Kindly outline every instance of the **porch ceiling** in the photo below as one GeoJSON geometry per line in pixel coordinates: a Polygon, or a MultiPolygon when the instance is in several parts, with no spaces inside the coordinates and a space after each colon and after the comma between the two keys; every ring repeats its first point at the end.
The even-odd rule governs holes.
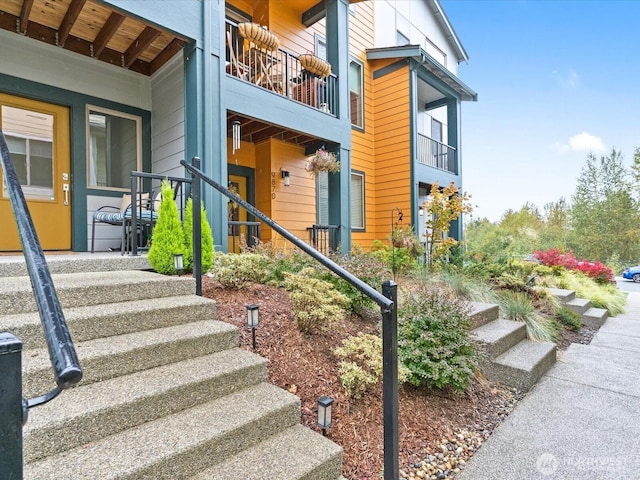
{"type": "Polygon", "coordinates": [[[268,139],[273,138],[303,146],[318,143],[321,139],[285,128],[231,112],[227,113],[227,137],[232,139],[232,126],[234,121],[239,121],[241,128],[241,140],[253,143],[258,143],[268,139]]]}
{"type": "Polygon", "coordinates": [[[0,28],[59,47],[146,75],[153,74],[182,48],[186,40],[143,21],[96,0],[0,0],[0,28]]]}

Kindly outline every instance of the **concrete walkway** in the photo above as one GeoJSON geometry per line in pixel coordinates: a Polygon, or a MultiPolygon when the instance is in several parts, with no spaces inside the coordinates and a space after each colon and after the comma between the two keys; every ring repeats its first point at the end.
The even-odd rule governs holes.
{"type": "Polygon", "coordinates": [[[573,344],[563,353],[559,354],[557,363],[541,380],[494,432],[457,478],[465,480],[592,479],[640,479],[640,293],[629,293],[625,314],[608,319],[595,336],[590,345],[573,344]]]}

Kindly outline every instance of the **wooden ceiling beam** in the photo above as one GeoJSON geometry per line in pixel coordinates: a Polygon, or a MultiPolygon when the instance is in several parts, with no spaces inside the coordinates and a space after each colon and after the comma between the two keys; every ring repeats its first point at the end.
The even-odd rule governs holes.
{"type": "Polygon", "coordinates": [[[161,33],[160,31],[152,27],[147,26],[134,42],[129,47],[124,54],[124,66],[128,69],[151,44],[161,33]]]}
{"type": "Polygon", "coordinates": [[[125,19],[126,17],[116,12],[112,12],[93,42],[93,54],[97,59],[102,53],[111,39],[125,19]]]}
{"type": "Polygon", "coordinates": [[[24,35],[26,32],[30,14],[33,6],[34,0],[24,0],[21,9],[19,20],[19,32],[24,35]]]}
{"type": "Polygon", "coordinates": [[[155,73],[161,67],[170,59],[183,48],[184,42],[178,38],[174,38],[163,50],[160,54],[157,55],[155,59],[151,61],[150,65],[151,69],[151,74],[155,73]]]}
{"type": "Polygon", "coordinates": [[[83,8],[87,0],[72,0],[60,26],[58,30],[58,45],[64,47],[66,41],[74,24],[83,8]]]}

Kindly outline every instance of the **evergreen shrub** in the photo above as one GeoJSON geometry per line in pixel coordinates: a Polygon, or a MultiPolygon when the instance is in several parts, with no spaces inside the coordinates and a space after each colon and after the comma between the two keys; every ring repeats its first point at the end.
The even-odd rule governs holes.
{"type": "MultiPolygon", "coordinates": [[[[211,228],[206,215],[205,208],[201,205],[201,253],[202,273],[208,272],[211,269],[213,261],[213,238],[211,228]]],[[[189,198],[185,209],[185,217],[183,225],[185,243],[184,264],[186,270],[191,271],[193,267],[193,203],[192,198],[189,198]]]]}
{"type": "Polygon", "coordinates": [[[153,231],[152,242],[148,255],[148,261],[156,272],[163,274],[173,274],[177,273],[174,267],[174,254],[184,254],[184,242],[182,225],[180,221],[177,207],[173,195],[173,190],[169,181],[165,179],[161,185],[162,200],[158,212],[158,219],[153,231]]]}

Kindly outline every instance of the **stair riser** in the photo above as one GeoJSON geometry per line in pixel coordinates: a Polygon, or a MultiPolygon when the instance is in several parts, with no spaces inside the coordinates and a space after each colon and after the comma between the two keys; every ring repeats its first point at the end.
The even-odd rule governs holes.
{"type": "Polygon", "coordinates": [[[583,325],[591,328],[596,329],[600,328],[608,318],[607,314],[601,316],[599,315],[595,316],[584,314],[581,320],[583,325]]]}
{"type": "Polygon", "coordinates": [[[342,455],[335,455],[320,465],[308,474],[300,478],[300,480],[336,480],[336,472],[342,471],[342,455]]]}
{"type": "MultiPolygon", "coordinates": [[[[119,254],[94,254],[90,255],[51,255],[46,257],[47,263],[50,273],[54,274],[65,273],[72,273],[131,270],[150,270],[151,268],[146,256],[122,256],[119,254]]],[[[26,265],[22,256],[8,257],[0,261],[0,277],[18,277],[28,275],[26,265]]]]}
{"type": "MultiPolygon", "coordinates": [[[[164,281],[155,281],[151,283],[144,283],[140,282],[128,283],[123,278],[123,284],[116,288],[112,285],[102,285],[67,288],[57,288],[58,297],[63,308],[67,308],[132,301],[143,299],[187,295],[192,295],[195,291],[195,283],[187,279],[178,281],[169,278],[164,281]]],[[[31,289],[7,294],[0,294],[0,310],[5,314],[16,314],[38,311],[31,289]]]]}
{"type": "Polygon", "coordinates": [[[494,359],[521,341],[527,338],[526,326],[522,323],[522,328],[511,332],[502,337],[498,340],[492,343],[482,343],[482,348],[490,359],[494,359]]]}
{"type": "Polygon", "coordinates": [[[489,323],[499,318],[499,305],[487,305],[486,308],[483,308],[476,312],[469,315],[469,317],[472,323],[472,328],[477,328],[481,326],[489,323]]]}
{"type": "Polygon", "coordinates": [[[484,371],[486,376],[491,380],[516,388],[521,391],[525,392],[531,389],[538,381],[554,364],[556,360],[556,351],[552,350],[543,357],[529,370],[523,370],[493,362],[489,362],[484,371]]]}
{"type": "Polygon", "coordinates": [[[164,458],[159,463],[139,470],[128,475],[119,476],[117,480],[147,480],[151,478],[155,480],[174,480],[178,478],[187,478],[213,465],[218,461],[240,452],[245,449],[257,444],[263,439],[300,422],[299,404],[295,402],[266,415],[256,421],[244,424],[234,430],[226,431],[193,449],[164,458]]]}
{"type": "MultiPolygon", "coordinates": [[[[145,311],[141,313],[137,311],[124,312],[111,315],[107,312],[98,313],[86,316],[67,316],[66,320],[74,343],[86,341],[99,338],[188,323],[194,319],[216,319],[216,306],[214,302],[207,302],[207,304],[180,306],[145,311]]],[[[40,348],[46,348],[46,344],[39,318],[17,327],[7,329],[22,341],[24,350],[40,348]]]]}
{"type": "Polygon", "coordinates": [[[583,305],[576,305],[569,303],[565,306],[574,312],[581,316],[591,308],[591,304],[590,303],[583,305]]]}
{"type": "Polygon", "coordinates": [[[53,424],[48,427],[31,432],[24,437],[24,454],[26,462],[32,461],[91,442],[124,430],[230,394],[267,380],[266,363],[258,363],[245,368],[236,370],[193,384],[184,385],[150,397],[141,398],[133,402],[103,411],[96,412],[74,420],[72,424],[53,424]],[[55,443],[50,441],[55,437],[55,443]]]}
{"type": "MultiPolygon", "coordinates": [[[[84,375],[81,384],[87,384],[183,360],[213,353],[237,346],[238,342],[238,333],[234,329],[221,333],[162,344],[156,344],[146,347],[110,355],[87,358],[83,358],[81,348],[77,349],[84,375]]],[[[24,396],[28,398],[34,396],[40,395],[52,389],[53,385],[53,377],[50,367],[34,369],[23,374],[23,388],[24,396]]]]}

